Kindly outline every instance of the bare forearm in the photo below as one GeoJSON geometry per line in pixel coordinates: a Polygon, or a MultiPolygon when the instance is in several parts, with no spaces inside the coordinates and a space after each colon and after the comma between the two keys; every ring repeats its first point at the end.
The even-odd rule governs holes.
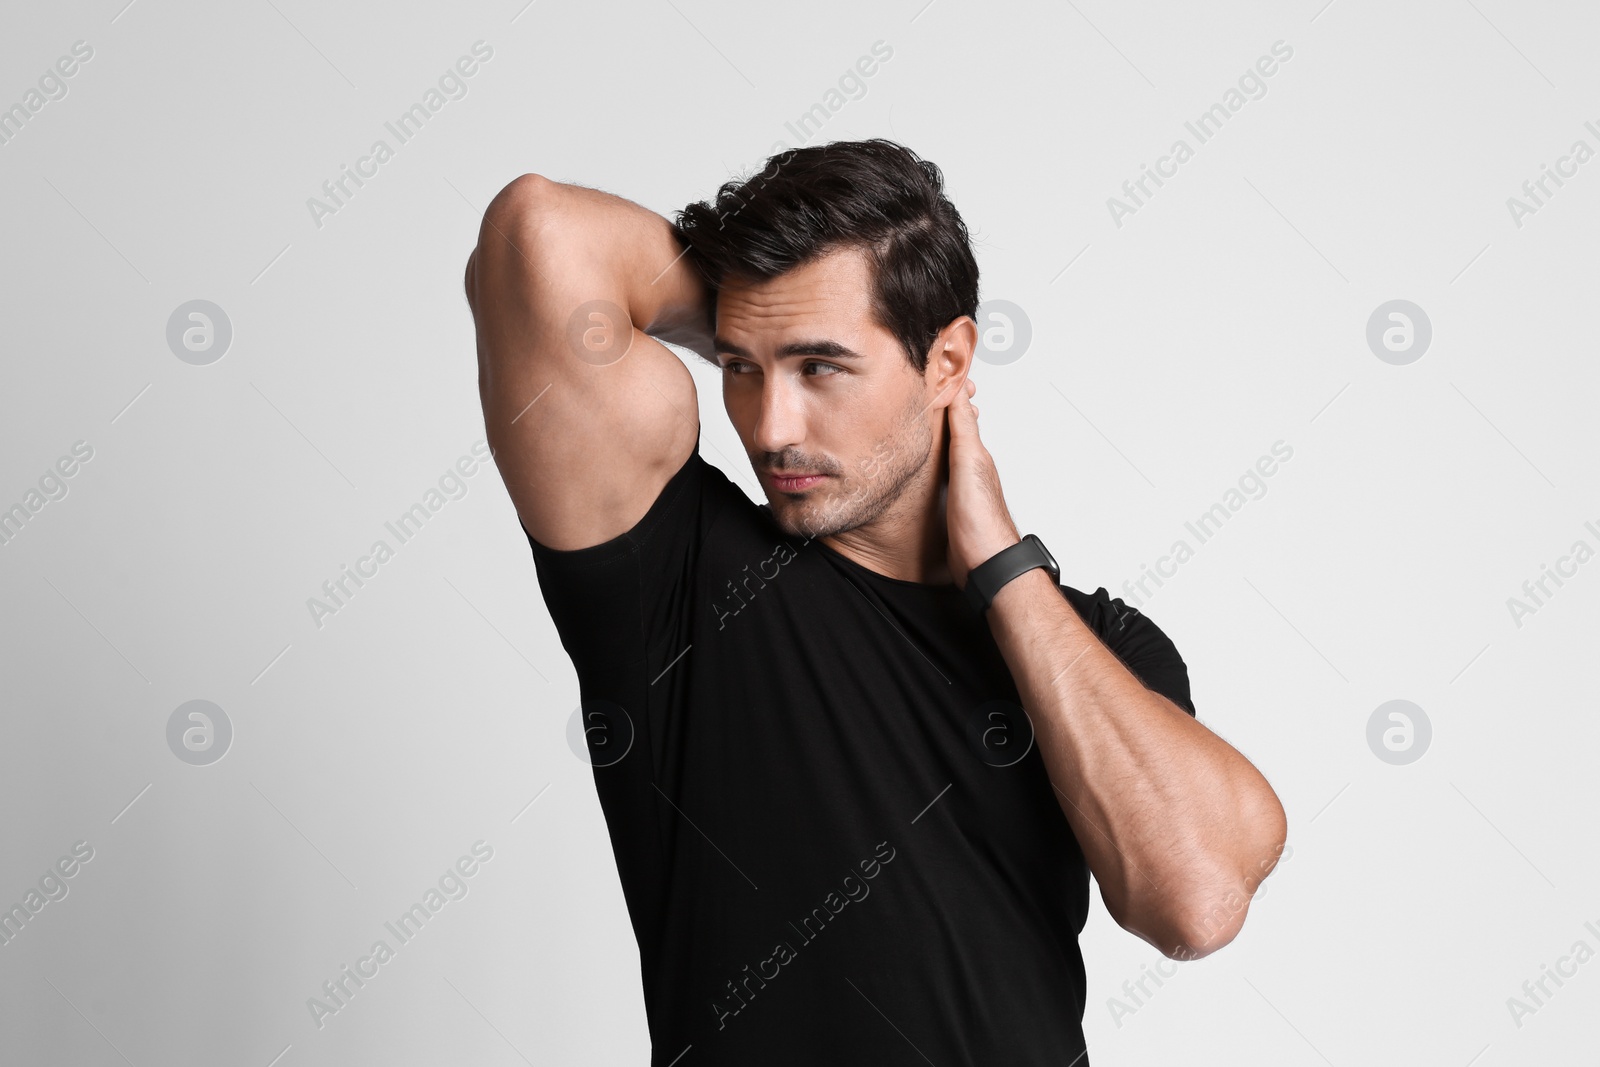
{"type": "Polygon", "coordinates": [[[1166,698],[1145,688],[1089,629],[1042,570],[1033,570],[1002,587],[989,613],[991,628],[1017,683],[1058,798],[1115,920],[1170,955],[1203,956],[1236,935],[1249,898],[1278,856],[1286,833],[1282,808],[1267,781],[1239,752],[1166,698]]]}

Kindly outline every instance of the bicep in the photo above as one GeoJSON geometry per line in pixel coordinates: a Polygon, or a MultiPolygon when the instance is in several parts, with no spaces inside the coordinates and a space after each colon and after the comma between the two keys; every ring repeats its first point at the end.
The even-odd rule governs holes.
{"type": "Polygon", "coordinates": [[[698,401],[690,371],[667,348],[636,329],[626,356],[611,366],[595,367],[575,357],[531,361],[516,367],[502,367],[480,384],[487,436],[508,492],[527,531],[541,544],[564,551],[600,544],[634,527],[674,472],[688,459],[698,435],[698,401]]]}
{"type": "Polygon", "coordinates": [[[692,375],[676,355],[629,322],[624,291],[602,263],[576,256],[573,232],[558,233],[532,208],[492,204],[467,269],[466,282],[476,321],[480,390],[487,438],[522,524],[539,543],[564,551],[599,544],[633,527],[689,456],[699,435],[698,406],[692,375]]]}

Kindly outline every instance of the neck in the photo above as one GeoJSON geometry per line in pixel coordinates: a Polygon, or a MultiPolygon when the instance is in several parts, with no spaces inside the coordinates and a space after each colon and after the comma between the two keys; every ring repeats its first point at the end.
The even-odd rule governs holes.
{"type": "Polygon", "coordinates": [[[882,514],[870,522],[841,533],[820,538],[829,547],[866,568],[887,577],[918,583],[942,585],[953,582],[948,563],[948,544],[945,502],[948,482],[947,431],[942,429],[929,461],[882,514]]]}

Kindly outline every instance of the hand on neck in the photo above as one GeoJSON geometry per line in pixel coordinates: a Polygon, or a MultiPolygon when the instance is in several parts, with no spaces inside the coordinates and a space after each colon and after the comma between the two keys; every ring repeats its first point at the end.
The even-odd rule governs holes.
{"type": "Polygon", "coordinates": [[[948,561],[948,543],[945,504],[948,485],[947,447],[943,439],[933,454],[936,458],[922,474],[908,483],[898,498],[880,515],[859,527],[821,538],[829,547],[874,572],[894,579],[932,585],[948,585],[953,581],[948,561]]]}

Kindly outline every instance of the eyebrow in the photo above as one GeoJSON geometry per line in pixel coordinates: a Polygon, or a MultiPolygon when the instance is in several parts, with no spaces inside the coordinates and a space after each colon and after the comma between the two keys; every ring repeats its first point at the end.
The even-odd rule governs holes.
{"type": "MultiPolygon", "coordinates": [[[[802,356],[819,356],[844,359],[860,359],[861,354],[836,341],[819,339],[793,342],[784,345],[777,350],[777,357],[781,359],[802,356]]],[[[750,351],[721,337],[715,337],[714,342],[715,351],[719,354],[726,354],[753,360],[756,359],[750,351]]]]}

